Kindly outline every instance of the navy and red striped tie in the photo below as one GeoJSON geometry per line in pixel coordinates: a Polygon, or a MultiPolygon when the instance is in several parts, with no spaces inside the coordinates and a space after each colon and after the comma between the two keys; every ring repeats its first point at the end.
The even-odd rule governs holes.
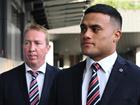
{"type": "Polygon", "coordinates": [[[100,100],[99,84],[99,83],[97,75],[97,71],[100,69],[101,69],[99,64],[98,63],[94,63],[92,66],[92,74],[89,84],[87,97],[87,101],[86,105],[97,105],[100,100]]]}
{"type": "Polygon", "coordinates": [[[40,72],[34,72],[30,71],[31,76],[32,74],[32,79],[30,84],[29,95],[30,105],[38,105],[39,103],[39,93],[38,84],[36,79],[39,73],[40,72]]]}

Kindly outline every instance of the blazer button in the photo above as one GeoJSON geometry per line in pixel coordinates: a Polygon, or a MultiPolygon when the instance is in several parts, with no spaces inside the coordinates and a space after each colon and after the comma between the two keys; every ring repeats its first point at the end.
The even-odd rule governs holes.
{"type": "Polygon", "coordinates": [[[123,69],[121,68],[118,70],[121,72],[123,72],[123,69]]]}

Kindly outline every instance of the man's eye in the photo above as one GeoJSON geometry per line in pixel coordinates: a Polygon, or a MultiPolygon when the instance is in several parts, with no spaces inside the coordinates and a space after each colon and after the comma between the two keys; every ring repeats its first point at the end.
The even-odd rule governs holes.
{"type": "Polygon", "coordinates": [[[81,32],[86,32],[87,28],[85,25],[81,24],[80,26],[81,30],[81,32]]]}
{"type": "Polygon", "coordinates": [[[43,43],[39,42],[35,42],[36,45],[41,45],[43,43]]]}
{"type": "Polygon", "coordinates": [[[97,28],[92,28],[92,30],[95,34],[96,33],[100,30],[97,28]]]}
{"type": "Polygon", "coordinates": [[[94,33],[98,33],[101,29],[102,28],[96,27],[91,27],[91,28],[94,33]]]}
{"type": "Polygon", "coordinates": [[[24,41],[24,45],[28,45],[30,43],[28,41],[24,41]]]}

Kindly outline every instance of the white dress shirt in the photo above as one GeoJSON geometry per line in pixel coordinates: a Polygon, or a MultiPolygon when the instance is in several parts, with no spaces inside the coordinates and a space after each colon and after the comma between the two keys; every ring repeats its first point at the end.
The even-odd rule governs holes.
{"type": "MultiPolygon", "coordinates": [[[[98,69],[97,74],[99,80],[99,84],[100,90],[99,88],[100,94],[100,96],[101,98],[104,91],[106,85],[112,69],[115,62],[117,58],[117,54],[115,51],[113,54],[95,63],[97,63],[101,64],[100,65],[103,69],[104,70],[99,70],[98,69]]],[[[83,74],[83,78],[82,89],[82,105],[86,105],[87,95],[89,82],[90,80],[90,78],[92,74],[91,66],[95,61],[88,57],[87,56],[86,63],[86,67],[83,74]]]]}
{"type": "MultiPolygon", "coordinates": [[[[38,71],[42,72],[38,74],[40,75],[37,76],[37,81],[39,89],[39,99],[41,96],[42,91],[44,80],[46,70],[46,66],[47,66],[45,62],[37,71],[38,71]]],[[[32,79],[32,77],[31,74],[27,71],[33,70],[26,64],[25,63],[26,74],[26,78],[28,90],[29,93],[30,83],[32,79]]]]}

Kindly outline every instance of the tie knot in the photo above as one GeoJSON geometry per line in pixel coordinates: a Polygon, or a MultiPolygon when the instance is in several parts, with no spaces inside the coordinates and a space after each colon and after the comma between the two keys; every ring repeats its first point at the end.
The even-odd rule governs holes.
{"type": "Polygon", "coordinates": [[[29,71],[29,72],[31,75],[33,79],[37,79],[36,78],[39,74],[38,70],[37,72],[29,71]]]}
{"type": "Polygon", "coordinates": [[[101,70],[103,68],[97,63],[93,63],[93,65],[92,66],[95,71],[101,70]]]}

